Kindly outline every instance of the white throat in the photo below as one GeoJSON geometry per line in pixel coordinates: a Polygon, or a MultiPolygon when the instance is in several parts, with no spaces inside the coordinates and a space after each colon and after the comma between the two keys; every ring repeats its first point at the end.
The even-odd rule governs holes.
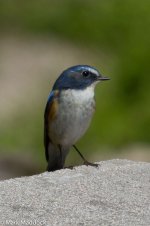
{"type": "Polygon", "coordinates": [[[80,101],[84,101],[82,102],[90,100],[94,98],[94,90],[95,86],[91,85],[93,86],[90,86],[82,90],[73,90],[75,89],[70,90],[70,91],[72,95],[76,99],[80,102],[80,101]]]}

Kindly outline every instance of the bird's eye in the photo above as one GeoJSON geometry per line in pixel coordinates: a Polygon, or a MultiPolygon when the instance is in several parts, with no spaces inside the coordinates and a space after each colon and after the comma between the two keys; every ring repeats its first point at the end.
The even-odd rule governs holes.
{"type": "Polygon", "coordinates": [[[88,72],[90,71],[83,71],[82,74],[84,77],[88,77],[90,73],[88,72]]]}

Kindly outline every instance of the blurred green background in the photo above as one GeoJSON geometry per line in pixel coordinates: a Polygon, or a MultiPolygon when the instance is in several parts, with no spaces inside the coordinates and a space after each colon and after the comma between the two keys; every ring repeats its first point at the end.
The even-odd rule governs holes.
{"type": "MultiPolygon", "coordinates": [[[[150,161],[150,0],[128,0],[124,1],[116,0],[105,0],[100,1],[96,0],[57,1],[35,0],[26,1],[14,0],[0,0],[0,7],[0,106],[0,177],[1,179],[15,176],[28,175],[40,172],[45,170],[46,164],[43,145],[43,115],[47,97],[54,82],[62,70],[72,65],[81,64],[90,64],[100,69],[101,73],[110,77],[110,81],[99,85],[96,89],[96,96],[97,108],[91,125],[87,133],[78,143],[78,147],[87,158],[94,161],[99,161],[104,159],[119,158],[125,158],[143,161],[150,161]]],[[[82,164],[79,156],[72,150],[69,155],[67,160],[67,164],[82,164]]]]}

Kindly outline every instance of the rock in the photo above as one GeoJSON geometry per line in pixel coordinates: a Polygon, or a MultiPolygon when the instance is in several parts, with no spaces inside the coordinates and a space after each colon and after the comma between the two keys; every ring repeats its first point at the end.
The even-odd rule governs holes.
{"type": "Polygon", "coordinates": [[[135,225],[138,226],[143,225],[147,226],[150,225],[150,163],[129,161],[125,160],[112,160],[99,163],[99,168],[95,168],[90,166],[83,166],[77,167],[72,170],[66,169],[48,173],[47,172],[37,175],[7,180],[0,182],[0,225],[46,225],[44,226],[53,225],[87,225],[85,226],[98,225],[131,226],[135,225]]]}

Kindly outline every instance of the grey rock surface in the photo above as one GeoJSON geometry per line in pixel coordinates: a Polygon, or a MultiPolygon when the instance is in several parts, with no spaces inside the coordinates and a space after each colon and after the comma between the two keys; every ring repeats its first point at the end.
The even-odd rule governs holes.
{"type": "Polygon", "coordinates": [[[45,225],[66,225],[84,225],[88,226],[97,225],[116,225],[139,226],[143,225],[148,226],[150,225],[150,164],[143,162],[136,162],[124,160],[112,160],[110,161],[100,162],[99,168],[83,166],[77,167],[72,170],[66,169],[49,173],[47,172],[37,175],[7,180],[0,182],[0,225],[38,225],[36,226],[45,225]]]}

